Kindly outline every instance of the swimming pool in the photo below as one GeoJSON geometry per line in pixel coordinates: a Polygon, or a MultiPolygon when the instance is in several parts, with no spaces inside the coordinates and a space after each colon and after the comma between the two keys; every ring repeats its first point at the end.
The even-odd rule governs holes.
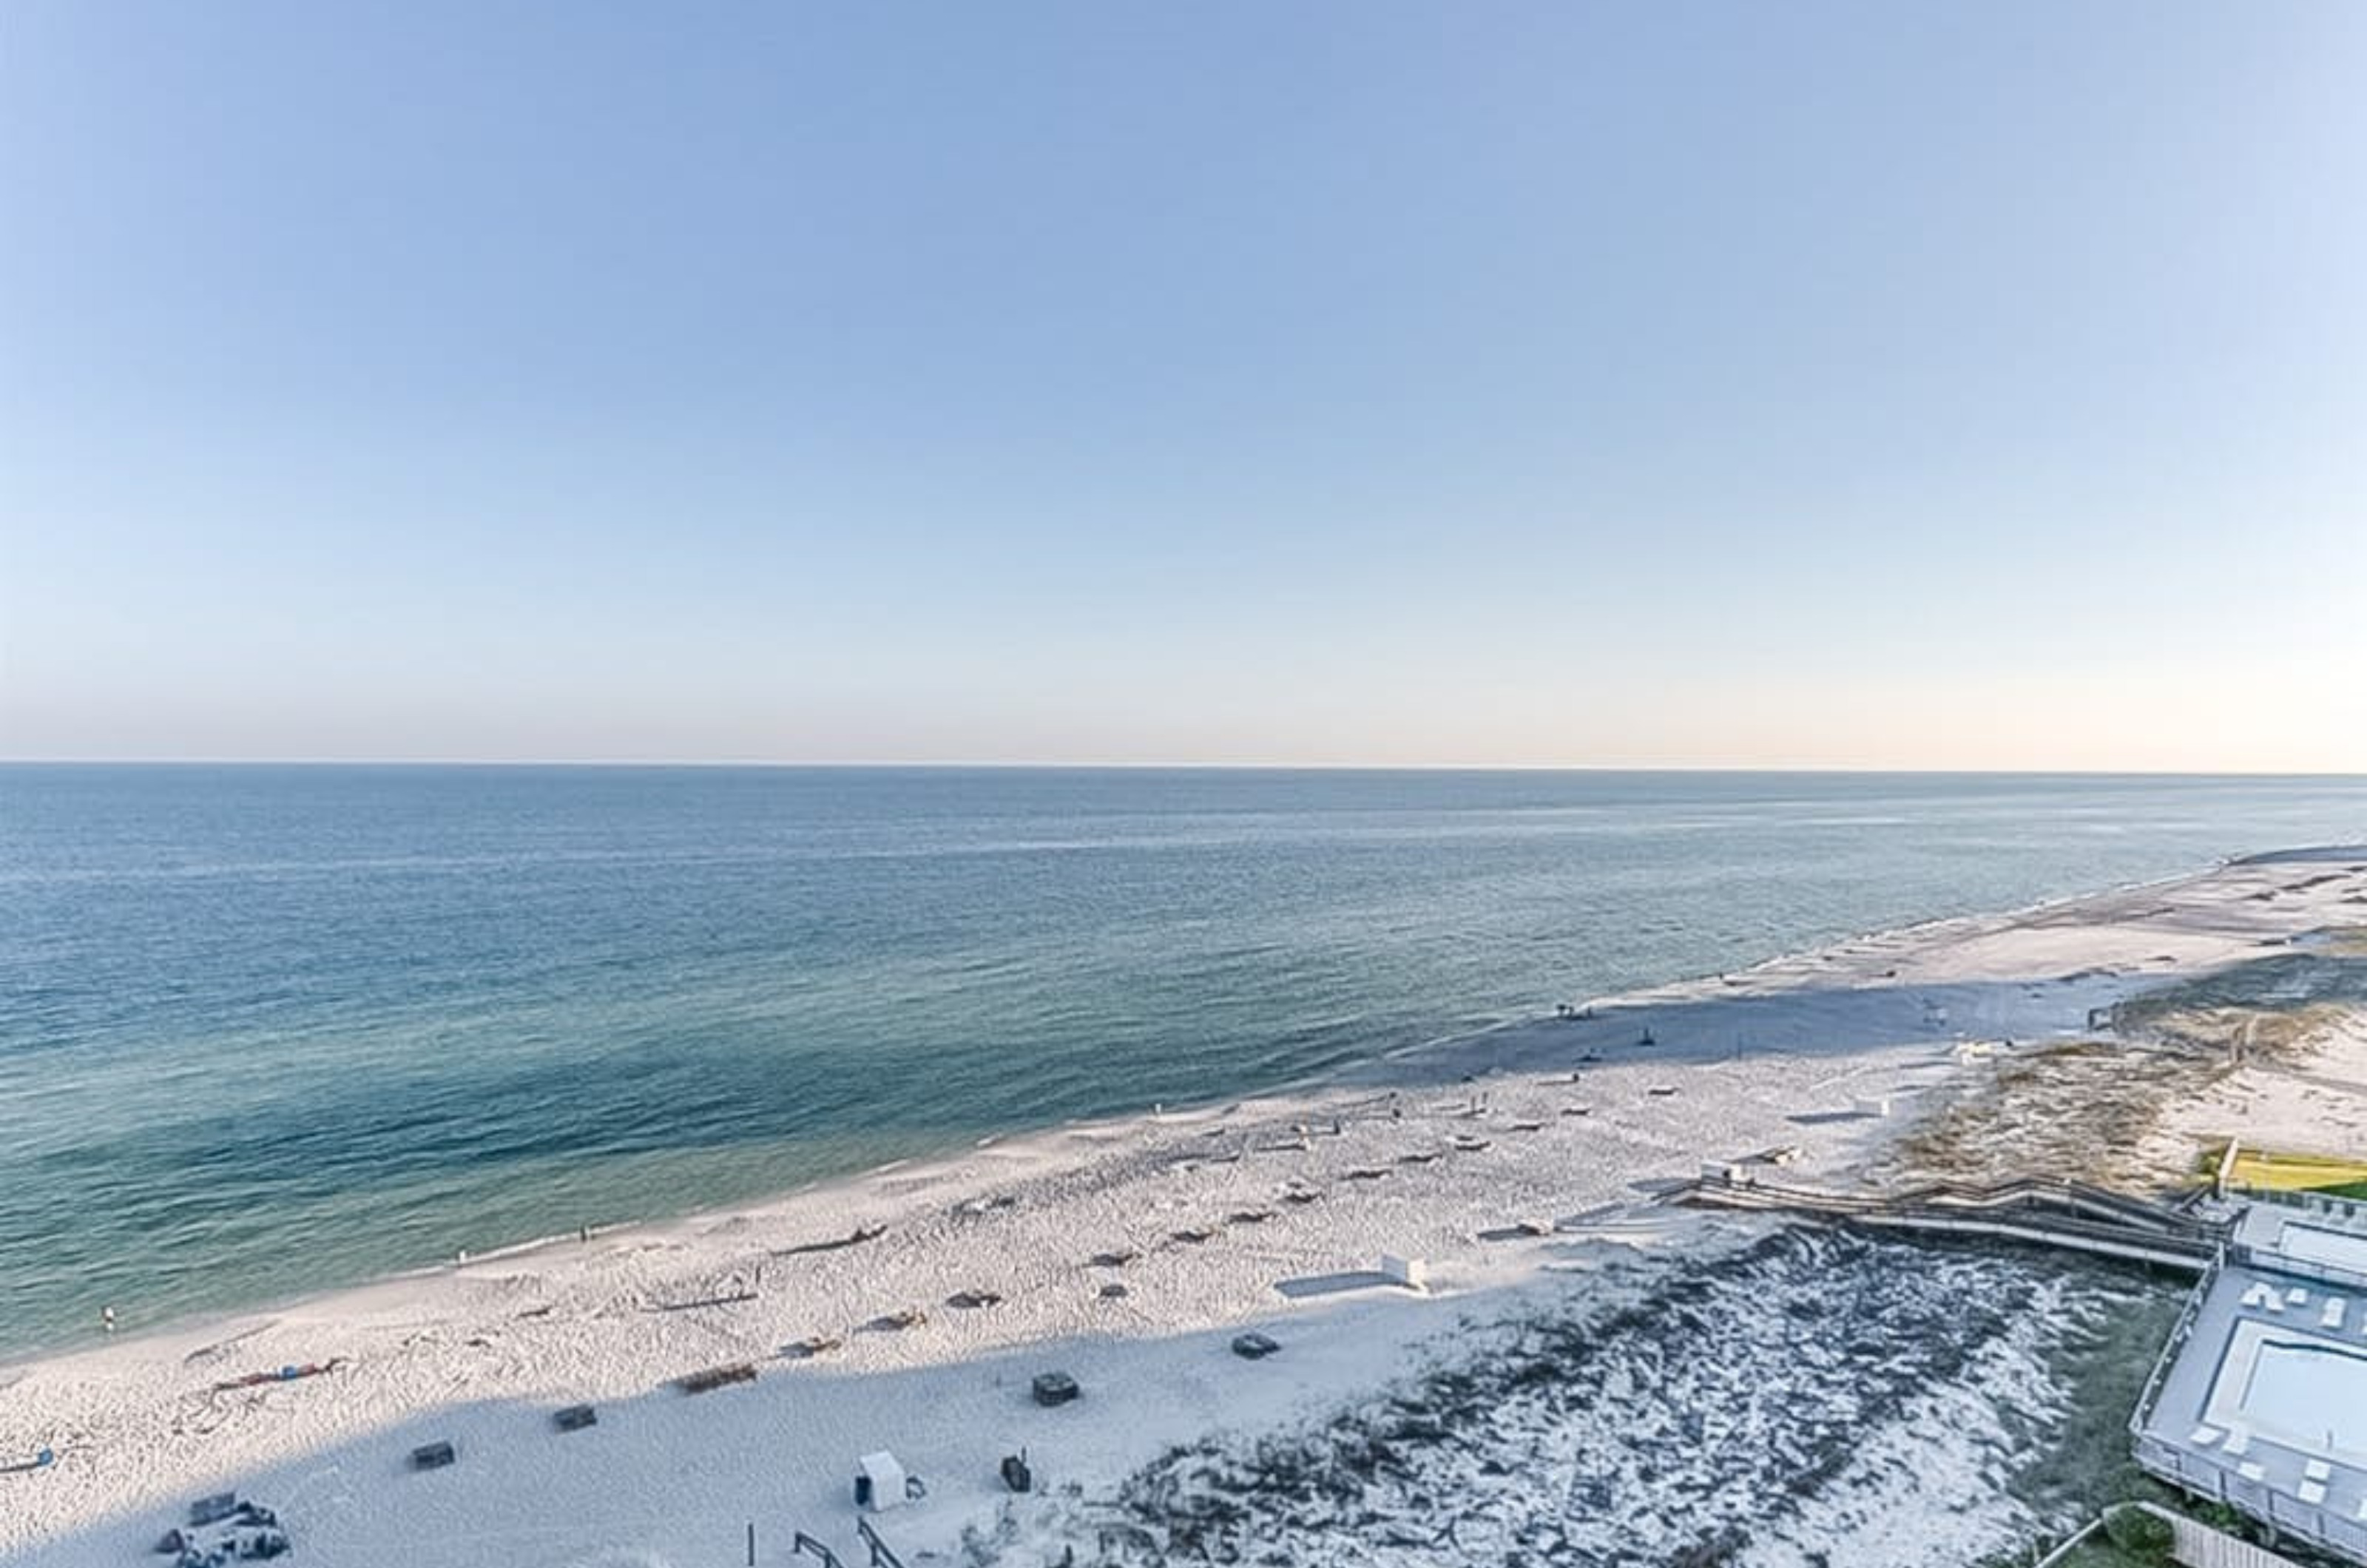
{"type": "Polygon", "coordinates": [[[2233,1334],[2210,1406],[2215,1418],[2235,1418],[2262,1436],[2355,1466],[2367,1467],[2367,1348],[2247,1321],[2233,1334]]]}

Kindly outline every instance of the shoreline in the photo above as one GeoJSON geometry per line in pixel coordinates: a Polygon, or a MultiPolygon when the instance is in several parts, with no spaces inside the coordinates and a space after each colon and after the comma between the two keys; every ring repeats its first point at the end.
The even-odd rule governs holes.
{"type": "MultiPolygon", "coordinates": [[[[1373,1057],[1251,1093],[1041,1125],[1016,1127],[969,1142],[816,1179],[729,1203],[607,1221],[480,1248],[459,1248],[438,1258],[348,1281],[147,1324],[127,1337],[88,1333],[0,1354],[0,1390],[11,1374],[43,1362],[148,1338],[184,1338],[263,1315],[289,1313],[402,1282],[449,1276],[465,1268],[533,1256],[589,1239],[700,1223],[846,1188],[898,1169],[957,1157],[968,1150],[1093,1129],[1121,1130],[1136,1124],[1271,1100],[1317,1100],[1329,1090],[1371,1083],[1391,1065],[1478,1047],[1498,1035],[1564,1021],[1552,1015],[1528,1015],[1397,1046],[1373,1057]]],[[[1582,998],[1576,1007],[1614,1011],[1782,968],[1784,964],[1865,944],[1907,939],[1963,923],[2007,926],[2053,911],[2188,882],[2234,867],[2349,851],[2367,859],[2367,846],[2319,846],[2221,858],[2211,866],[2039,900],[2006,910],[1935,917],[1851,932],[1821,945],[1776,953],[1733,970],[1680,976],[1637,988],[1582,998]]]]}
{"type": "MultiPolygon", "coordinates": [[[[1402,1045],[1362,1063],[1285,1082],[1257,1093],[1021,1128],[759,1194],[739,1202],[612,1221],[471,1250],[360,1280],[151,1324],[127,1337],[87,1336],[0,1356],[0,1380],[40,1363],[143,1339],[191,1337],[214,1326],[245,1322],[260,1315],[296,1311],[407,1281],[448,1277],[468,1267],[538,1255],[590,1239],[696,1224],[855,1186],[877,1177],[953,1159],[973,1150],[1061,1134],[1122,1131],[1138,1124],[1190,1121],[1267,1100],[1316,1100],[1326,1091],[1358,1086],[1390,1064],[1477,1047],[1501,1035],[1565,1021],[1552,1015],[1530,1015],[1402,1045]]],[[[1936,917],[1850,932],[1825,944],[1777,953],[1730,971],[1708,972],[1585,998],[1571,1005],[1597,1010],[1637,1010],[1677,996],[1716,995],[1708,988],[1853,948],[1933,934],[1955,926],[2003,929],[2059,910],[2073,909],[2157,888],[2170,888],[2242,868],[2312,864],[2328,859],[2367,861],[2367,845],[2304,846],[2221,858],[2210,866],[2035,901],[2006,910],[1936,917]]]]}
{"type": "MultiPolygon", "coordinates": [[[[45,1562],[112,1562],[182,1494],[237,1483],[282,1509],[307,1560],[353,1562],[422,1487],[496,1519],[504,1465],[589,1465],[585,1515],[636,1556],[605,1557],[581,1544],[452,1562],[657,1563],[697,1559],[682,1521],[655,1518],[619,1472],[719,1420],[768,1454],[758,1483],[752,1451],[715,1456],[718,1500],[754,1486],[776,1513],[786,1464],[801,1528],[848,1530],[842,1471],[880,1436],[931,1472],[929,1504],[890,1516],[900,1550],[942,1545],[995,1514],[996,1489],[948,1478],[976,1469],[944,1411],[976,1408],[968,1448],[1040,1428],[1052,1455],[1086,1431],[1085,1452],[1047,1461],[1095,1485],[1145,1463],[1144,1440],[1268,1420],[1369,1387],[1476,1303],[1560,1299],[1655,1257],[1686,1256],[1758,1233],[1749,1224],[1657,1213],[1642,1188],[1783,1146],[1806,1179],[1863,1180],[1917,1118],[1909,1111],[1990,1072],[1965,1046],[2081,1037],[2092,1010],[2282,950],[2301,931],[2367,922],[2367,874],[2320,863],[2227,863],[2200,874],[1850,938],[1752,967],[1597,999],[1594,1018],[1517,1020],[1384,1058],[1299,1089],[1002,1135],[742,1204],[515,1245],[423,1269],[0,1365],[0,1458],[50,1445],[61,1461],[39,1475],[0,1477],[0,1560],[39,1544],[45,1562]],[[1089,1415],[1063,1427],[997,1381],[1049,1356],[1152,1391],[1161,1416],[1089,1415]],[[1429,1260],[1428,1292],[1290,1294],[1282,1285],[1368,1268],[1385,1251],[1429,1260]],[[584,1398],[622,1404],[598,1439],[559,1450],[535,1429],[537,1412],[584,1398]],[[1220,1352],[1224,1335],[1257,1323],[1289,1343],[1252,1398],[1220,1352]],[[402,1472],[403,1437],[449,1427],[465,1433],[463,1469],[429,1481],[402,1472]],[[685,1399],[666,1384],[687,1372],[740,1360],[762,1370],[748,1390],[685,1399]],[[214,1373],[342,1360],[328,1377],[225,1393],[214,1373]],[[846,1411],[837,1426],[805,1431],[795,1411],[813,1398],[846,1411]],[[779,1351],[813,1334],[840,1343],[803,1362],[779,1351]],[[800,1250],[877,1224],[880,1237],[843,1250],[800,1250]],[[302,1498],[332,1470],[343,1501],[302,1498]],[[1630,1223],[1551,1227],[1603,1210],[1630,1223]],[[903,1408],[866,1436],[875,1400],[903,1408]],[[912,1308],[927,1317],[902,1331],[878,1323],[912,1308]]],[[[573,1474],[532,1470],[508,1483],[572,1486],[573,1474]]]]}
{"type": "MultiPolygon", "coordinates": [[[[460,1267],[575,1244],[583,1233],[595,1237],[647,1227],[663,1227],[774,1204],[871,1178],[900,1166],[951,1157],[980,1144],[973,1140],[755,1194],[732,1203],[706,1204],[636,1217],[595,1221],[586,1225],[474,1248],[457,1248],[436,1258],[349,1280],[146,1323],[121,1337],[84,1330],[51,1342],[0,1351],[0,1379],[33,1364],[147,1337],[185,1337],[212,1325],[245,1321],[257,1315],[295,1311],[338,1296],[408,1280],[442,1277],[460,1267]]],[[[1606,1009],[1667,990],[1750,975],[1811,953],[1886,938],[1905,937],[1961,919],[2016,919],[2054,907],[2180,882],[2211,872],[2191,870],[2032,903],[1995,914],[1943,916],[1849,933],[1821,946],[1776,953],[1733,971],[1679,976],[1644,987],[1584,998],[1580,1006],[1606,1009]]],[[[1210,1109],[1233,1101],[1313,1097],[1395,1063],[1467,1046],[1500,1033],[1553,1021],[1549,1014],[1514,1017],[1392,1047],[1378,1056],[1280,1083],[1245,1096],[1216,1098],[1166,1108],[1172,1112],[1210,1109]]],[[[1049,1135],[1081,1127],[1118,1127],[1160,1113],[1156,1107],[1046,1125],[1018,1126],[986,1135],[991,1143],[1049,1135]]],[[[2212,870],[2237,863],[2224,858],[2212,870]]]]}
{"type": "MultiPolygon", "coordinates": [[[[693,1221],[703,1215],[770,1203],[865,1179],[875,1168],[859,1164],[823,1171],[789,1183],[690,1200],[679,1207],[663,1205],[605,1214],[579,1224],[572,1214],[538,1235],[499,1235],[487,1246],[476,1246],[466,1232],[447,1230],[435,1255],[349,1271],[289,1292],[190,1306],[131,1325],[127,1337],[183,1333],[197,1325],[301,1306],[317,1299],[448,1271],[463,1258],[475,1260],[543,1245],[564,1245],[587,1227],[593,1235],[693,1221]]],[[[2047,897],[2007,908],[1916,918],[1895,925],[1850,930],[1821,942],[1778,951],[1735,969],[1682,975],[1585,998],[1581,1006],[1617,1007],[1761,975],[1804,957],[1866,943],[1906,940],[1963,922],[2011,922],[2065,907],[2168,886],[2261,858],[2330,852],[2323,847],[2221,857],[2211,865],[2047,897]]],[[[1359,1056],[1308,1074],[1242,1089],[1230,1098],[1314,1096],[1333,1086],[1369,1080],[1396,1066],[1453,1053],[1549,1021],[1545,1014],[1512,1015],[1384,1047],[1378,1055],[1359,1056]]],[[[100,1297],[93,1296],[89,1314],[22,1344],[0,1346],[0,1376],[14,1368],[120,1341],[94,1325],[100,1297]]],[[[1006,1140],[1058,1131],[1064,1123],[1014,1123],[987,1134],[1006,1140]]],[[[1114,1110],[1091,1121],[1116,1125],[1150,1112],[1140,1107],[1114,1110]]],[[[937,1159],[960,1152],[965,1141],[903,1155],[910,1159],[937,1159]]],[[[106,1298],[121,1304],[128,1293],[119,1286],[106,1298]]],[[[1190,1102],[1203,1106],[1222,1103],[1226,1096],[1190,1102]]]]}

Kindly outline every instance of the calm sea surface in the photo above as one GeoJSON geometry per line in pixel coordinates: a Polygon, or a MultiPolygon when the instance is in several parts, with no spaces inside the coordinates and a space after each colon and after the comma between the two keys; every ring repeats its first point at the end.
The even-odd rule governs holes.
{"type": "Polygon", "coordinates": [[[559,1230],[711,1206],[1014,1127],[1273,1087],[1386,1050],[1619,988],[1732,967],[1847,933],[2196,869],[2225,855],[2367,835],[2367,780],[1745,774],[0,766],[0,1354],[84,1337],[112,1302],[127,1326],[289,1294],[559,1230]]]}

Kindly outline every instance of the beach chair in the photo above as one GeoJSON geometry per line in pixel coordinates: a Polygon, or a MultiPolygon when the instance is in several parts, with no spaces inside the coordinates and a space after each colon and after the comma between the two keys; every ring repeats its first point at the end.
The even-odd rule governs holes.
{"type": "Polygon", "coordinates": [[[675,1380],[676,1386],[688,1394],[705,1393],[731,1384],[754,1381],[759,1374],[752,1363],[735,1363],[693,1372],[675,1380]]]}
{"type": "Polygon", "coordinates": [[[2328,1330],[2339,1330],[2343,1324],[2348,1304],[2346,1297],[2332,1297],[2326,1302],[2320,1314],[2320,1327],[2328,1330]]]}
{"type": "Polygon", "coordinates": [[[814,1335],[782,1346],[776,1354],[780,1359],[794,1360],[808,1359],[842,1348],[844,1342],[840,1337],[826,1335],[814,1335]]]}

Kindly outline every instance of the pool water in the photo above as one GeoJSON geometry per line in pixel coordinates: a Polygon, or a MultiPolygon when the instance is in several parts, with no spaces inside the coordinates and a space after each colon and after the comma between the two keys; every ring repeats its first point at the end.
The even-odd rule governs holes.
{"type": "Polygon", "coordinates": [[[2275,1431],[2311,1450],[2343,1459],[2347,1463],[2367,1466],[2367,1352],[2319,1340],[2263,1338],[2252,1361],[2241,1401],[2242,1412],[2262,1429],[2275,1431]]]}

